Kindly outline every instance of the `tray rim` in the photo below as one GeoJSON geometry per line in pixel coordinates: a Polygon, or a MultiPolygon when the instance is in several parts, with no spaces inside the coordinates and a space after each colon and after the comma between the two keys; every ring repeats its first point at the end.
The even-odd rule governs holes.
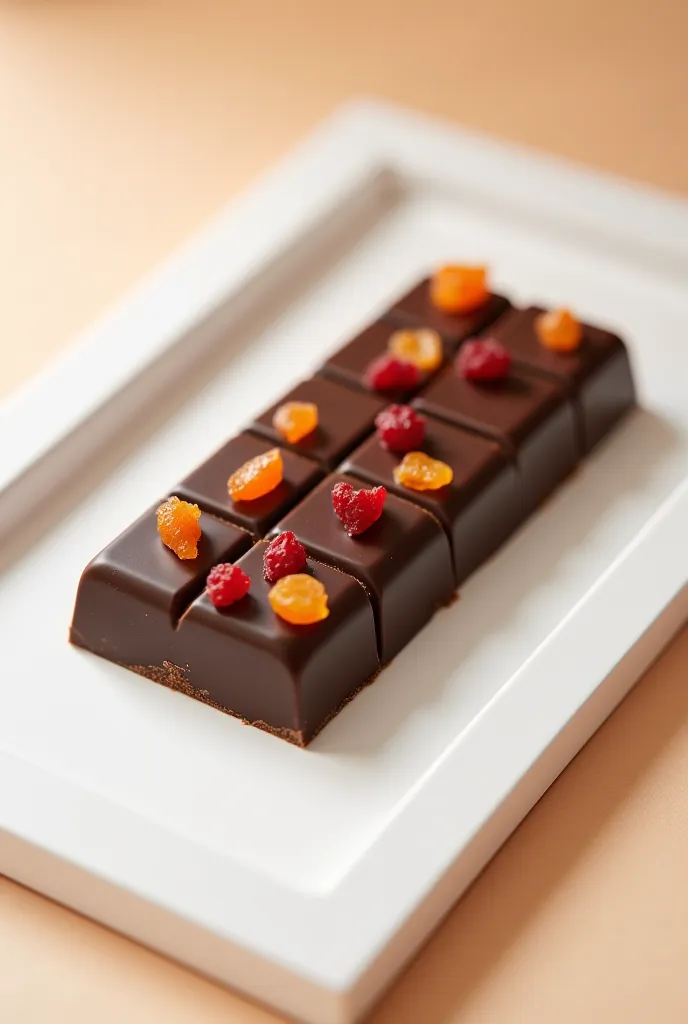
{"type": "MultiPolygon", "coordinates": [[[[544,764],[543,758],[565,726],[642,641],[651,623],[662,623],[655,640],[664,644],[688,614],[688,553],[678,557],[681,523],[688,523],[688,476],[608,570],[415,786],[365,854],[335,888],[325,895],[300,894],[234,862],[230,887],[221,858],[176,836],[173,855],[165,829],[0,750],[0,778],[13,780],[2,809],[7,833],[0,835],[0,869],[73,906],[306,1020],[346,1022],[363,1010],[439,919],[443,907],[427,912],[428,899],[510,797],[515,784],[540,764],[535,788],[514,819],[505,820],[484,852],[460,873],[443,903],[446,909],[661,649],[644,647],[615,696],[573,748],[544,764]],[[133,930],[112,905],[105,914],[102,897],[80,896],[75,885],[51,885],[46,864],[59,861],[94,879],[120,887],[185,924],[175,940],[161,929],[147,932],[141,907],[133,930]],[[470,747],[476,764],[490,746],[489,735],[510,742],[509,751],[476,789],[470,821],[454,822],[438,812],[464,774],[460,764],[470,747]],[[644,580],[641,594],[574,676],[572,670],[591,616],[627,587],[629,578],[644,580]],[[520,710],[510,708],[516,691],[547,704],[547,673],[568,661],[565,696],[535,723],[525,720],[517,738],[504,725],[520,710]],[[223,950],[197,962],[187,949],[190,930],[200,926],[223,950]],[[420,833],[433,840],[415,849],[412,838],[420,833]],[[395,863],[395,850],[405,848],[403,868],[395,863]],[[126,857],[116,838],[127,834],[126,857]],[[407,936],[393,951],[395,934],[407,936]]],[[[670,273],[688,268],[688,203],[379,103],[362,100],[335,114],[293,153],[137,289],[41,375],[4,405],[0,429],[5,437],[22,438],[0,467],[0,509],[11,524],[32,512],[48,486],[74,472],[80,447],[73,439],[90,432],[92,443],[104,444],[117,428],[118,415],[103,418],[98,431],[91,428],[104,408],[114,406],[136,379],[166,356],[174,341],[315,227],[328,212],[390,171],[402,180],[423,180],[484,193],[562,224],[564,207],[575,230],[606,234],[617,246],[659,258],[670,273]],[[105,350],[114,358],[106,380],[95,371],[105,350]]]]}

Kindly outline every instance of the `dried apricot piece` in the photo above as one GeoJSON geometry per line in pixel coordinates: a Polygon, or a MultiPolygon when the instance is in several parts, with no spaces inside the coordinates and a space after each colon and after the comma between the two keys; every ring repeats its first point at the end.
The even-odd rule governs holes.
{"type": "Polygon", "coordinates": [[[441,365],[443,358],[443,349],[440,335],[435,331],[429,328],[403,329],[393,332],[389,339],[387,347],[391,354],[404,361],[411,363],[424,372],[429,372],[435,370],[441,365]]]}
{"type": "Polygon", "coordinates": [[[228,490],[231,498],[236,501],[250,501],[261,497],[275,489],[283,480],[283,462],[281,452],[277,447],[249,460],[231,475],[228,481],[228,490]]]}
{"type": "Polygon", "coordinates": [[[181,559],[192,559],[197,557],[198,551],[197,546],[201,536],[201,528],[199,522],[201,511],[198,505],[181,500],[176,496],[172,496],[159,506],[156,513],[157,519],[157,529],[163,543],[169,548],[181,559]]]}
{"type": "Polygon", "coordinates": [[[537,317],[535,323],[535,329],[539,340],[542,345],[550,350],[564,353],[578,350],[582,340],[582,327],[578,320],[566,309],[555,309],[544,313],[537,317]]]}
{"type": "Polygon", "coordinates": [[[416,451],[406,454],[401,462],[394,470],[394,477],[397,483],[413,490],[419,491],[436,490],[451,483],[453,478],[453,472],[450,466],[443,462],[432,458],[425,453],[416,451]]]}
{"type": "Polygon", "coordinates": [[[438,269],[431,278],[430,287],[430,298],[433,305],[443,312],[451,314],[469,313],[486,303],[490,295],[487,285],[487,269],[482,266],[447,265],[438,269]]]}
{"type": "Polygon", "coordinates": [[[305,625],[318,622],[328,617],[327,593],[322,583],[308,574],[300,573],[282,577],[269,591],[268,599],[273,611],[284,620],[295,625],[305,625]]]}
{"type": "Polygon", "coordinates": [[[278,407],[273,416],[273,425],[289,444],[295,444],[314,431],[318,425],[318,408],[314,403],[293,401],[284,403],[278,407]]]}

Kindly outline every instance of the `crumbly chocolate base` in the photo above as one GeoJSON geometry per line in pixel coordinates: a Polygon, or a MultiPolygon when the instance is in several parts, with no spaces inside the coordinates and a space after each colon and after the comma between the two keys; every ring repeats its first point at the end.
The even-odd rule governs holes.
{"type": "MultiPolygon", "coordinates": [[[[260,720],[251,721],[212,700],[207,690],[200,690],[192,686],[187,677],[188,670],[165,660],[161,666],[153,665],[148,666],[126,665],[122,666],[152,681],[204,703],[238,720],[245,725],[255,727],[302,748],[308,745],[304,740],[302,731],[275,727],[260,720]]],[[[378,671],[346,697],[322,722],[308,742],[310,743],[333,718],[365,688],[371,684],[380,675],[378,671]]]]}

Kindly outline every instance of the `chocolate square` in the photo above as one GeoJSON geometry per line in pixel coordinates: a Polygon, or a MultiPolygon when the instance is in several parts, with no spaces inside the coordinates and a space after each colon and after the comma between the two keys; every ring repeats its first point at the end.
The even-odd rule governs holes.
{"type": "Polygon", "coordinates": [[[271,608],[267,597],[271,587],[263,577],[264,544],[257,544],[236,563],[252,579],[249,595],[224,609],[215,608],[205,593],[192,604],[180,622],[178,633],[190,693],[251,723],[304,746],[379,669],[372,607],[363,588],[355,579],[338,570],[309,559],[308,572],[323,583],[328,595],[329,617],[313,625],[295,626],[284,621],[271,608]]]}
{"type": "Polygon", "coordinates": [[[153,673],[167,662],[178,664],[176,624],[186,607],[204,588],[208,572],[217,563],[235,561],[251,544],[250,534],[202,512],[199,523],[202,531],[197,558],[182,560],[163,544],[157,531],[156,506],[150,509],[94,558],[84,570],[80,579],[70,636],[71,642],[117,663],[153,673]]]}
{"type": "Polygon", "coordinates": [[[229,477],[247,461],[266,452],[274,446],[268,441],[245,432],[233,438],[173,489],[173,493],[186,500],[197,504],[206,512],[228,520],[249,531],[256,537],[263,537],[269,530],[301,497],[315,486],[323,476],[323,472],[315,463],[286,449],[282,449],[284,476],[281,484],[271,492],[256,500],[235,502],[229,495],[227,484],[229,477]]]}
{"type": "Polygon", "coordinates": [[[369,394],[360,393],[335,382],[317,376],[302,382],[250,424],[249,430],[269,439],[273,445],[291,450],[316,461],[326,470],[331,470],[373,429],[375,416],[387,403],[369,394]],[[319,423],[316,429],[296,444],[288,444],[272,424],[273,415],[279,406],[289,401],[312,402],[318,406],[319,423]]]}
{"type": "Polygon", "coordinates": [[[494,553],[521,521],[523,500],[520,480],[515,461],[498,443],[432,418],[428,416],[422,451],[450,466],[454,474],[452,483],[437,490],[415,491],[397,483],[393,474],[404,456],[386,450],[375,434],[351,454],[340,469],[370,484],[381,484],[394,494],[420,505],[435,515],[447,532],[453,552],[456,581],[458,585],[494,553]]]}
{"type": "Polygon", "coordinates": [[[424,509],[388,493],[382,517],[361,535],[349,537],[332,507],[332,488],[339,481],[347,481],[359,490],[361,481],[342,475],[334,475],[327,478],[278,524],[274,532],[292,530],[313,556],[354,576],[363,584],[371,599],[375,613],[381,663],[388,663],[429,620],[437,609],[451,599],[454,592],[454,577],[450,550],[446,535],[437,520],[424,509]]]}
{"type": "Polygon", "coordinates": [[[454,355],[463,341],[483,330],[510,308],[510,301],[501,295],[492,293],[484,305],[467,314],[450,314],[442,312],[430,300],[430,278],[426,278],[395,302],[386,315],[388,319],[402,326],[424,326],[436,330],[442,337],[445,349],[445,355],[449,358],[454,355]]]}
{"type": "Polygon", "coordinates": [[[537,306],[521,310],[512,310],[492,326],[489,333],[510,351],[515,363],[531,371],[541,373],[557,381],[571,393],[577,417],[581,449],[587,453],[608,433],[623,414],[635,405],[635,391],[628,354],[625,345],[618,336],[608,331],[586,324],[582,324],[582,339],[580,347],[572,353],[561,353],[550,350],[540,343],[535,328],[535,319],[545,311],[537,306]]]}
{"type": "Polygon", "coordinates": [[[423,373],[417,387],[402,391],[392,391],[378,392],[368,386],[365,380],[365,374],[369,365],[373,360],[387,352],[389,338],[395,331],[399,330],[399,326],[383,320],[379,320],[369,326],[331,356],[318,372],[327,377],[341,382],[349,386],[376,394],[390,402],[405,402],[422,387],[429,375],[423,373]]]}
{"type": "Polygon", "coordinates": [[[521,370],[515,370],[504,380],[484,383],[465,380],[450,366],[444,370],[412,404],[422,411],[497,440],[510,452],[515,453],[523,485],[524,515],[534,510],[571,471],[577,463],[578,449],[575,418],[572,405],[559,385],[553,381],[521,370]]]}

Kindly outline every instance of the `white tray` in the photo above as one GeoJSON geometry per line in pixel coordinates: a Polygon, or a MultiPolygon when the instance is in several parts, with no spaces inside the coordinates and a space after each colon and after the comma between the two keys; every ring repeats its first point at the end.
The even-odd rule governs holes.
{"type": "Polygon", "coordinates": [[[363,102],[338,114],[5,409],[1,435],[0,504],[5,565],[0,591],[3,664],[0,716],[0,869],[32,887],[312,1024],[346,1024],[358,1018],[688,616],[688,293],[688,205],[376,104],[363,102]],[[258,409],[267,405],[432,264],[449,258],[488,261],[497,287],[516,299],[569,304],[585,318],[615,327],[629,340],[643,406],[463,590],[461,602],[443,612],[304,752],[67,645],[67,629],[79,572],[90,557],[258,409]]]}

